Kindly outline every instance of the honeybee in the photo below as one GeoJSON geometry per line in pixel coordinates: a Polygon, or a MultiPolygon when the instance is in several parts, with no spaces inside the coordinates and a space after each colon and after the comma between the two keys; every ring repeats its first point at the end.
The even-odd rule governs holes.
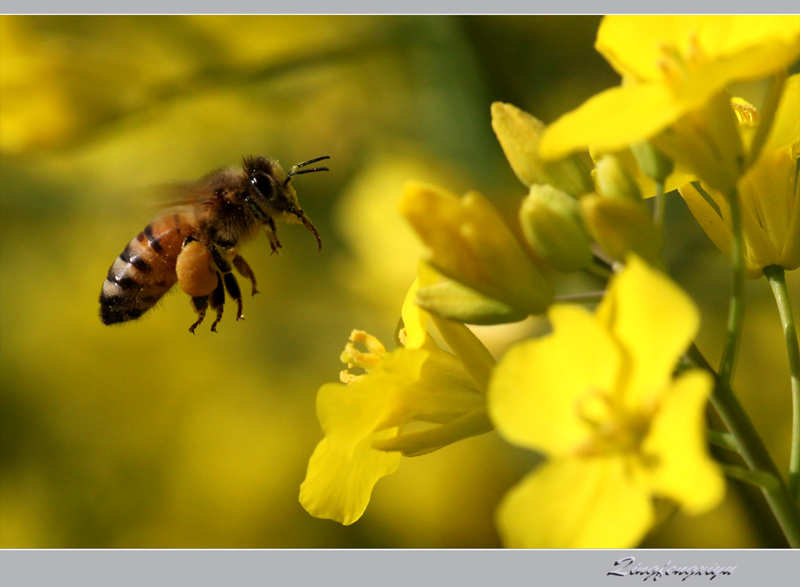
{"type": "Polygon", "coordinates": [[[258,156],[244,158],[241,169],[233,167],[216,170],[188,188],[183,201],[159,215],[128,243],[109,269],[100,297],[100,320],[106,325],[135,320],[156,304],[177,282],[190,299],[197,318],[188,330],[193,333],[203,321],[209,306],[217,313],[211,329],[214,333],[223,313],[226,290],[237,303],[237,321],[243,318],[242,296],[233,268],[252,283],[252,295],[258,293],[255,274],[238,251],[239,245],[256,237],[261,227],[265,229],[273,253],[278,253],[280,248],[275,220],[302,224],[314,235],[321,251],[321,237],[299,204],[296,193],[290,183],[295,175],[320,171],[328,171],[327,167],[305,168],[330,156],[323,156],[295,165],[287,174],[275,160],[258,156]]]}

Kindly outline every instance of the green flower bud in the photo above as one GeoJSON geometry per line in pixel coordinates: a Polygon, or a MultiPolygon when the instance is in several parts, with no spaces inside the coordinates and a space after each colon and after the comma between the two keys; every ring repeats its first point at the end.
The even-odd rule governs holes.
{"type": "Polygon", "coordinates": [[[674,162],[662,152],[657,149],[649,142],[643,142],[631,146],[631,150],[639,166],[643,173],[652,179],[657,182],[663,183],[674,169],[674,162]]]}
{"type": "Polygon", "coordinates": [[[517,177],[527,186],[538,184],[549,184],[577,197],[594,190],[591,176],[591,163],[587,154],[573,154],[555,161],[544,161],[539,154],[539,142],[545,126],[540,120],[510,104],[496,102],[491,105],[492,126],[509,163],[517,177]]]}
{"type": "Polygon", "coordinates": [[[627,171],[619,158],[614,155],[605,155],[596,163],[596,168],[595,179],[599,193],[608,198],[626,199],[630,201],[639,202],[642,200],[642,194],[637,184],[627,171]]]}
{"type": "Polygon", "coordinates": [[[647,261],[650,265],[658,267],[662,266],[663,235],[656,226],[650,213],[644,205],[626,199],[614,198],[606,198],[596,195],[588,195],[579,202],[590,233],[596,242],[613,258],[622,262],[630,251],[635,253],[647,261]]]}
{"type": "Polygon", "coordinates": [[[564,271],[574,271],[589,265],[592,259],[591,240],[584,227],[578,201],[566,193],[551,186],[543,185],[533,185],[519,212],[522,230],[527,240],[535,252],[553,266],[564,271]]]}
{"type": "Polygon", "coordinates": [[[424,310],[449,319],[468,324],[491,325],[520,321],[527,316],[521,312],[516,311],[506,304],[500,301],[486,296],[470,288],[452,280],[441,277],[437,283],[419,289],[416,296],[416,304],[424,310]]]}

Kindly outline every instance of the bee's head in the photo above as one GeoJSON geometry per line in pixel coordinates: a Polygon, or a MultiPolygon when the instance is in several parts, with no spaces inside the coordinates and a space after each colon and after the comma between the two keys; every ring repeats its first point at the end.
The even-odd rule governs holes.
{"type": "Polygon", "coordinates": [[[313,233],[321,250],[321,240],[319,235],[310,220],[300,207],[295,190],[290,184],[293,176],[318,171],[328,171],[326,167],[303,169],[307,165],[329,158],[329,156],[323,156],[293,166],[288,173],[283,170],[278,162],[262,156],[244,158],[243,165],[249,183],[245,200],[252,210],[256,217],[263,221],[268,217],[278,217],[289,223],[300,223],[313,233]]]}

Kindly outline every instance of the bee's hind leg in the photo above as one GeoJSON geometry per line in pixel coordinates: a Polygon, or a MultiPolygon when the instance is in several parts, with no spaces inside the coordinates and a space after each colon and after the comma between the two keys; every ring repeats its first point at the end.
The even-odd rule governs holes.
{"type": "Polygon", "coordinates": [[[198,317],[197,321],[188,329],[193,335],[196,328],[203,322],[208,306],[209,295],[201,296],[191,297],[192,306],[198,317]]]}
{"type": "Polygon", "coordinates": [[[244,277],[250,280],[252,287],[252,296],[259,292],[256,285],[256,279],[253,271],[244,258],[237,254],[233,259],[233,264],[238,272],[244,277]]]}
{"type": "Polygon", "coordinates": [[[233,273],[226,273],[224,276],[224,285],[229,294],[237,303],[237,321],[242,320],[243,318],[243,305],[241,292],[237,281],[233,273]]]}
{"type": "Polygon", "coordinates": [[[218,284],[215,290],[209,296],[210,307],[215,310],[217,314],[216,318],[212,324],[211,331],[216,333],[216,327],[222,317],[224,308],[225,294],[225,290],[221,276],[218,273],[218,284]]]}

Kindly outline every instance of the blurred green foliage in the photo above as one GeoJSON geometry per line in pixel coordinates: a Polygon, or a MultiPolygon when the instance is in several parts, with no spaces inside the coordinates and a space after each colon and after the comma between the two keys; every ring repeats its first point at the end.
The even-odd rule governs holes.
{"type": "MultiPolygon", "coordinates": [[[[405,463],[397,474],[378,484],[368,514],[351,528],[309,517],[296,500],[307,462],[320,434],[314,410],[317,387],[338,377],[339,354],[352,328],[361,328],[390,341],[404,294],[415,274],[419,247],[395,210],[405,180],[431,181],[456,192],[478,188],[510,215],[524,196],[490,128],[489,105],[496,100],[511,102],[548,122],[619,79],[592,48],[598,17],[190,17],[0,17],[0,543],[1,547],[297,547],[499,547],[492,520],[499,497],[530,468],[529,457],[490,434],[405,463]],[[97,318],[99,289],[112,260],[155,213],[153,187],[189,180],[258,152],[277,158],[287,165],[328,153],[331,172],[295,180],[301,204],[324,238],[322,254],[304,228],[280,227],[284,254],[272,257],[263,237],[243,251],[258,276],[261,294],[244,302],[247,321],[236,323],[229,311],[214,335],[202,326],[194,337],[186,331],[195,317],[184,294],[171,295],[139,322],[106,328],[97,318]]],[[[737,387],[778,462],[788,460],[789,400],[787,367],[777,315],[764,280],[748,283],[750,299],[737,387]]],[[[705,317],[699,345],[713,356],[719,352],[726,308],[728,267],[677,198],[670,198],[667,259],[675,277],[699,303],[705,317]]],[[[773,527],[764,527],[759,495],[733,486],[725,506],[700,519],[670,519],[644,545],[666,547],[748,547],[781,545],[773,527]]],[[[513,332],[481,329],[495,350],[501,350],[513,332]]],[[[800,287],[796,271],[788,276],[793,292],[800,287]]]]}

